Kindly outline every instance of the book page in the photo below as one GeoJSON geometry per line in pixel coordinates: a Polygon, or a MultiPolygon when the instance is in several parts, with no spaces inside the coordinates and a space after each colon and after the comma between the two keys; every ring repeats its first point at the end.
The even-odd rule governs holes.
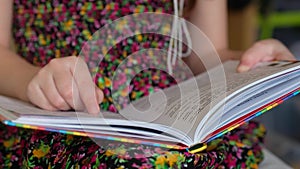
{"type": "MultiPolygon", "coordinates": [[[[31,104],[17,99],[4,96],[0,96],[0,107],[4,110],[1,110],[0,115],[4,118],[2,119],[11,120],[15,120],[22,116],[45,116],[56,117],[65,118],[65,119],[73,117],[75,118],[80,117],[91,118],[95,118],[95,116],[91,115],[86,112],[74,111],[50,111],[41,109],[31,104]]],[[[101,116],[103,116],[107,118],[116,119],[122,119],[118,114],[109,112],[101,112],[101,116]]]]}
{"type": "Polygon", "coordinates": [[[187,135],[192,139],[194,138],[195,131],[199,123],[197,120],[201,120],[206,115],[208,111],[204,111],[204,108],[209,107],[213,107],[221,95],[224,99],[226,95],[225,84],[225,74],[222,65],[207,72],[181,83],[176,86],[171,87],[162,91],[141,99],[133,103],[132,107],[127,107],[120,113],[129,119],[133,119],[144,122],[145,118],[147,122],[152,123],[162,124],[178,130],[180,132],[187,135]]]}
{"type": "Polygon", "coordinates": [[[242,73],[238,73],[236,72],[236,68],[238,64],[238,62],[228,62],[228,64],[224,64],[224,68],[226,73],[227,87],[227,92],[234,91],[238,90],[237,89],[247,85],[258,80],[268,76],[296,66],[299,65],[299,62],[292,62],[279,61],[275,62],[270,62],[262,63],[258,65],[250,71],[242,73]]]}

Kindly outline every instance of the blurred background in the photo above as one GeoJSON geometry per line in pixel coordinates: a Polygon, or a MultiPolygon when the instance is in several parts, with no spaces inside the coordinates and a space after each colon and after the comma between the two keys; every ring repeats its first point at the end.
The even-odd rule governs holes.
{"type": "MultiPolygon", "coordinates": [[[[229,30],[230,48],[240,50],[247,49],[255,41],[260,39],[273,38],[281,40],[293,53],[300,60],[300,0],[228,0],[229,12],[229,30]]],[[[258,120],[265,124],[267,130],[266,147],[285,162],[294,168],[300,168],[300,96],[298,95],[280,105],[261,116],[258,120]]]]}

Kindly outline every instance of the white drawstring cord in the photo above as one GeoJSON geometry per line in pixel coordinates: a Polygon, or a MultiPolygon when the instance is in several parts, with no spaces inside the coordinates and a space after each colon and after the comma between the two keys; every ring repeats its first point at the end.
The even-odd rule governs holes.
{"type": "Polygon", "coordinates": [[[176,65],[177,56],[180,58],[189,56],[191,53],[191,49],[189,48],[193,45],[192,44],[191,38],[185,21],[181,16],[183,15],[184,1],[185,0],[180,0],[179,8],[179,12],[178,9],[178,0],[173,0],[174,10],[174,17],[172,26],[170,43],[169,44],[167,60],[168,71],[171,76],[173,74],[172,65],[176,65]],[[183,32],[186,36],[188,45],[187,51],[183,54],[183,43],[182,45],[183,37],[183,32]],[[172,53],[173,51],[173,55],[172,57],[172,53]]]}
{"type": "MultiPolygon", "coordinates": [[[[183,27],[181,26],[186,25],[184,19],[180,18],[183,16],[184,4],[184,0],[180,0],[179,9],[179,15],[180,19],[179,22],[180,22],[178,26],[178,33],[179,43],[178,41],[180,54],[179,56],[181,59],[183,51],[182,50],[183,42],[182,44],[183,39],[181,38],[183,38],[182,29],[183,27]]],[[[173,60],[173,65],[175,65],[176,59],[173,58],[174,62],[173,60]]]]}

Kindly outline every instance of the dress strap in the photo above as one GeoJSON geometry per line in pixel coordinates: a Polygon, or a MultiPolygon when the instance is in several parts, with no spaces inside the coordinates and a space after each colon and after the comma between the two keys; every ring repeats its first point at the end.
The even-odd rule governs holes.
{"type": "Polygon", "coordinates": [[[182,18],[183,14],[184,4],[184,0],[179,0],[179,6],[178,4],[178,0],[173,0],[174,12],[174,17],[172,25],[171,36],[168,51],[167,61],[168,71],[171,76],[173,73],[172,67],[176,64],[177,57],[181,58],[189,56],[191,53],[192,41],[184,18],[182,18]],[[184,33],[187,39],[187,49],[184,53],[183,48],[183,35],[184,33]]]}

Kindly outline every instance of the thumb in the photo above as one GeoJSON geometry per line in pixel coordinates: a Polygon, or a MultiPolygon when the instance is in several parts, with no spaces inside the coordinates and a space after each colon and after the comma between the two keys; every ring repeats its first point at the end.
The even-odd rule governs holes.
{"type": "Polygon", "coordinates": [[[254,46],[247,50],[241,57],[240,62],[237,68],[237,72],[244,72],[248,71],[252,68],[258,63],[263,60],[267,61],[268,60],[272,60],[272,57],[270,57],[269,50],[267,50],[263,47],[260,46],[262,45],[254,45],[254,46]]]}
{"type": "Polygon", "coordinates": [[[258,57],[251,57],[253,56],[247,53],[246,53],[241,57],[240,62],[237,68],[237,72],[241,72],[239,73],[249,71],[255,64],[259,62],[258,57]]]}

